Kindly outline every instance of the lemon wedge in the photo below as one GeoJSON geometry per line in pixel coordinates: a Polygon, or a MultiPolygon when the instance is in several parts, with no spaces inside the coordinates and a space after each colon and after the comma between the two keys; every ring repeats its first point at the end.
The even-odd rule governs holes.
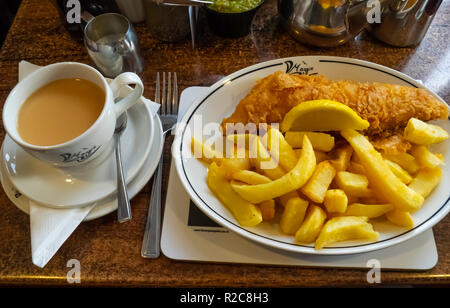
{"type": "Polygon", "coordinates": [[[335,101],[322,99],[303,102],[291,109],[285,116],[280,125],[281,132],[292,131],[339,131],[347,129],[362,130],[366,129],[370,126],[369,122],[361,118],[356,112],[346,105],[335,101]]]}

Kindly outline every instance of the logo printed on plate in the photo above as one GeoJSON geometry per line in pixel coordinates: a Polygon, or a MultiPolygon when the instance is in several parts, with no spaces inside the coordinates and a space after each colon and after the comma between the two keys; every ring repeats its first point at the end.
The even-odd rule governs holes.
{"type": "Polygon", "coordinates": [[[307,62],[303,61],[296,63],[290,60],[288,60],[283,63],[286,65],[286,73],[292,74],[303,75],[315,75],[319,74],[316,72],[312,72],[314,71],[314,67],[307,64],[307,62]]]}

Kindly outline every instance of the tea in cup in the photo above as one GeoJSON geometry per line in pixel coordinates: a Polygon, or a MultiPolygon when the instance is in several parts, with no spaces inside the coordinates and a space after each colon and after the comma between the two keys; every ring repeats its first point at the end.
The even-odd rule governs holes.
{"type": "Polygon", "coordinates": [[[19,145],[29,153],[40,160],[59,166],[74,166],[90,161],[99,155],[113,136],[116,120],[120,115],[135,104],[142,95],[143,91],[143,83],[137,75],[129,72],[121,74],[108,84],[107,80],[95,69],[87,65],[73,62],[63,62],[40,68],[21,81],[10,93],[3,108],[3,122],[8,135],[19,145]],[[136,85],[130,94],[115,103],[121,88],[130,85],[136,85]]]}

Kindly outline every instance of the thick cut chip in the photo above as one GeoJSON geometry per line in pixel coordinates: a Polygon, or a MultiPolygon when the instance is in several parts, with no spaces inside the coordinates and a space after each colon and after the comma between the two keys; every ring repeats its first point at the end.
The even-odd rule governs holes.
{"type": "Polygon", "coordinates": [[[273,219],[275,215],[275,202],[272,198],[271,200],[266,200],[259,204],[259,207],[261,211],[262,215],[263,221],[269,221],[273,219]]]}
{"type": "MultiPolygon", "coordinates": [[[[316,157],[316,160],[317,164],[323,161],[331,159],[330,158],[330,156],[325,152],[315,150],[314,152],[316,157]]],[[[295,154],[296,152],[297,157],[300,157],[302,152],[302,149],[294,149],[295,154]]]]}
{"type": "Polygon", "coordinates": [[[347,146],[342,146],[338,148],[333,151],[337,158],[333,160],[330,161],[337,172],[347,170],[353,151],[352,147],[349,145],[345,145],[347,146]]]}
{"type": "Polygon", "coordinates": [[[250,147],[250,142],[254,140],[254,138],[258,135],[252,134],[246,134],[242,133],[244,134],[231,134],[226,136],[226,139],[231,142],[235,144],[238,148],[244,148],[249,149],[250,147]]]}
{"type": "Polygon", "coordinates": [[[261,173],[272,179],[277,179],[282,177],[286,173],[281,167],[276,160],[275,161],[269,152],[263,144],[258,136],[253,135],[250,139],[250,146],[249,151],[250,161],[253,166],[261,173]]]}
{"type": "Polygon", "coordinates": [[[407,186],[397,177],[393,173],[379,152],[377,152],[369,141],[364,136],[353,130],[341,131],[342,136],[351,144],[361,163],[364,167],[366,176],[369,180],[371,187],[381,196],[396,207],[396,209],[407,211],[414,211],[421,207],[424,201],[424,197],[423,197],[412,189],[407,186]]]}
{"type": "Polygon", "coordinates": [[[348,198],[344,191],[339,189],[331,189],[326,192],[324,200],[324,204],[327,210],[327,212],[332,213],[343,213],[346,211],[348,203],[348,198]]]}
{"type": "Polygon", "coordinates": [[[226,176],[228,179],[232,179],[233,174],[241,171],[250,169],[250,162],[248,158],[224,158],[220,160],[220,165],[224,167],[226,171],[226,176]]]}
{"type": "Polygon", "coordinates": [[[323,161],[317,165],[315,170],[313,174],[306,184],[301,188],[301,192],[305,195],[312,201],[316,203],[323,203],[327,190],[333,179],[336,174],[336,172],[334,168],[329,161],[323,161]]]}
{"type": "Polygon", "coordinates": [[[315,243],[315,249],[321,249],[334,243],[349,240],[363,240],[374,241],[378,240],[379,232],[374,231],[372,225],[366,221],[369,219],[366,217],[344,216],[340,217],[335,217],[329,220],[323,227],[315,243]]]}
{"type": "Polygon", "coordinates": [[[303,135],[307,135],[314,149],[320,151],[327,152],[333,149],[335,142],[334,137],[330,135],[325,133],[311,132],[296,132],[290,131],[285,133],[285,140],[294,148],[302,148],[303,135]]]}
{"type": "Polygon", "coordinates": [[[402,167],[404,169],[411,174],[412,174],[416,173],[419,169],[419,165],[416,160],[415,157],[408,153],[404,152],[399,152],[401,153],[393,154],[389,154],[385,153],[384,156],[387,159],[396,163],[402,167]]]}
{"type": "Polygon", "coordinates": [[[344,214],[346,216],[364,216],[370,218],[374,218],[379,217],[394,209],[394,206],[391,204],[371,204],[353,203],[348,206],[347,209],[344,214]]]}
{"type": "Polygon", "coordinates": [[[296,190],[303,186],[311,176],[316,166],[316,162],[314,152],[311,144],[307,136],[304,137],[303,148],[304,150],[295,167],[280,178],[272,181],[272,182],[264,184],[252,185],[241,185],[233,183],[231,184],[234,190],[243,198],[253,203],[259,203],[263,201],[273,199],[283,195],[291,191],[296,190]]]}
{"type": "Polygon", "coordinates": [[[394,210],[387,213],[386,214],[386,218],[392,223],[396,225],[404,227],[409,229],[413,228],[414,224],[414,221],[410,213],[405,211],[394,210]]]}
{"type": "Polygon", "coordinates": [[[226,207],[230,210],[234,217],[240,225],[248,227],[258,225],[262,220],[261,210],[255,205],[240,197],[231,187],[230,182],[225,178],[226,172],[225,167],[219,167],[214,161],[209,167],[207,179],[207,184],[211,190],[226,207]]]}
{"type": "Polygon", "coordinates": [[[220,162],[224,157],[223,153],[219,152],[215,150],[208,144],[192,136],[191,141],[191,149],[193,153],[195,158],[198,158],[203,161],[209,164],[213,162],[220,163],[220,162]]]}
{"type": "Polygon", "coordinates": [[[415,118],[411,118],[408,122],[405,128],[404,133],[404,138],[416,144],[427,145],[438,143],[449,138],[449,134],[445,130],[440,127],[436,125],[426,123],[420,120],[415,118]]]}
{"type": "Polygon", "coordinates": [[[344,190],[346,194],[356,197],[371,197],[373,193],[368,187],[369,182],[366,176],[362,174],[358,174],[345,171],[341,171],[337,173],[337,174],[335,179],[336,183],[340,189],[344,190]]]}
{"type": "Polygon", "coordinates": [[[278,130],[274,128],[270,128],[262,139],[263,144],[268,148],[272,155],[279,163],[284,170],[289,171],[294,168],[297,162],[298,158],[295,152],[285,139],[282,133],[278,130]]]}
{"type": "Polygon", "coordinates": [[[279,202],[284,208],[287,205],[288,201],[292,198],[299,198],[299,195],[297,191],[295,190],[293,190],[279,197],[279,202]]]}
{"type": "Polygon", "coordinates": [[[431,193],[440,182],[442,177],[442,169],[438,167],[439,168],[428,169],[424,169],[420,170],[418,174],[417,174],[409,185],[409,188],[416,192],[425,198],[431,193]]]}
{"type": "Polygon", "coordinates": [[[359,163],[353,162],[355,161],[351,161],[348,166],[347,171],[358,174],[364,174],[365,172],[364,167],[359,163]]]}
{"type": "Polygon", "coordinates": [[[286,234],[293,235],[300,227],[304,219],[307,208],[308,208],[309,202],[298,197],[289,199],[285,207],[280,221],[280,225],[282,232],[286,234]]]}
{"type": "Polygon", "coordinates": [[[390,169],[394,174],[396,176],[404,183],[407,184],[409,184],[412,180],[413,179],[411,175],[399,165],[389,160],[385,160],[390,169]]]}
{"type": "MultiPolygon", "coordinates": [[[[243,154],[239,156],[235,155],[232,157],[224,157],[223,153],[218,151],[214,149],[207,143],[193,137],[191,139],[191,149],[195,157],[209,164],[215,162],[219,165],[225,165],[226,175],[227,179],[232,179],[232,174],[242,170],[246,170],[250,168],[250,161],[248,157],[249,155],[247,150],[243,149],[243,154]]],[[[234,146],[232,150],[236,150],[234,146]]]]}
{"type": "Polygon", "coordinates": [[[253,185],[267,183],[271,182],[271,179],[265,176],[253,171],[249,170],[241,170],[232,174],[232,179],[238,181],[249,184],[253,185]]]}
{"type": "Polygon", "coordinates": [[[413,146],[410,152],[416,159],[416,160],[421,168],[434,168],[439,166],[443,164],[443,161],[437,156],[429,151],[427,147],[422,145],[415,145],[417,146],[413,146]]]}
{"type": "Polygon", "coordinates": [[[324,223],[327,217],[327,215],[325,211],[317,205],[311,204],[308,210],[305,218],[303,222],[300,227],[295,234],[295,241],[303,243],[309,243],[313,242],[317,238],[324,223]]]}

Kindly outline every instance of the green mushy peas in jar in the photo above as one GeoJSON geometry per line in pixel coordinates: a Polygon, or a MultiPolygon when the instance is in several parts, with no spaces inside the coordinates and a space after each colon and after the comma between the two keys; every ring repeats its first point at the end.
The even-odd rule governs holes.
{"type": "Polygon", "coordinates": [[[218,12],[225,13],[239,13],[247,11],[252,9],[260,4],[263,0],[214,0],[214,3],[212,4],[207,5],[207,7],[218,12]]]}

